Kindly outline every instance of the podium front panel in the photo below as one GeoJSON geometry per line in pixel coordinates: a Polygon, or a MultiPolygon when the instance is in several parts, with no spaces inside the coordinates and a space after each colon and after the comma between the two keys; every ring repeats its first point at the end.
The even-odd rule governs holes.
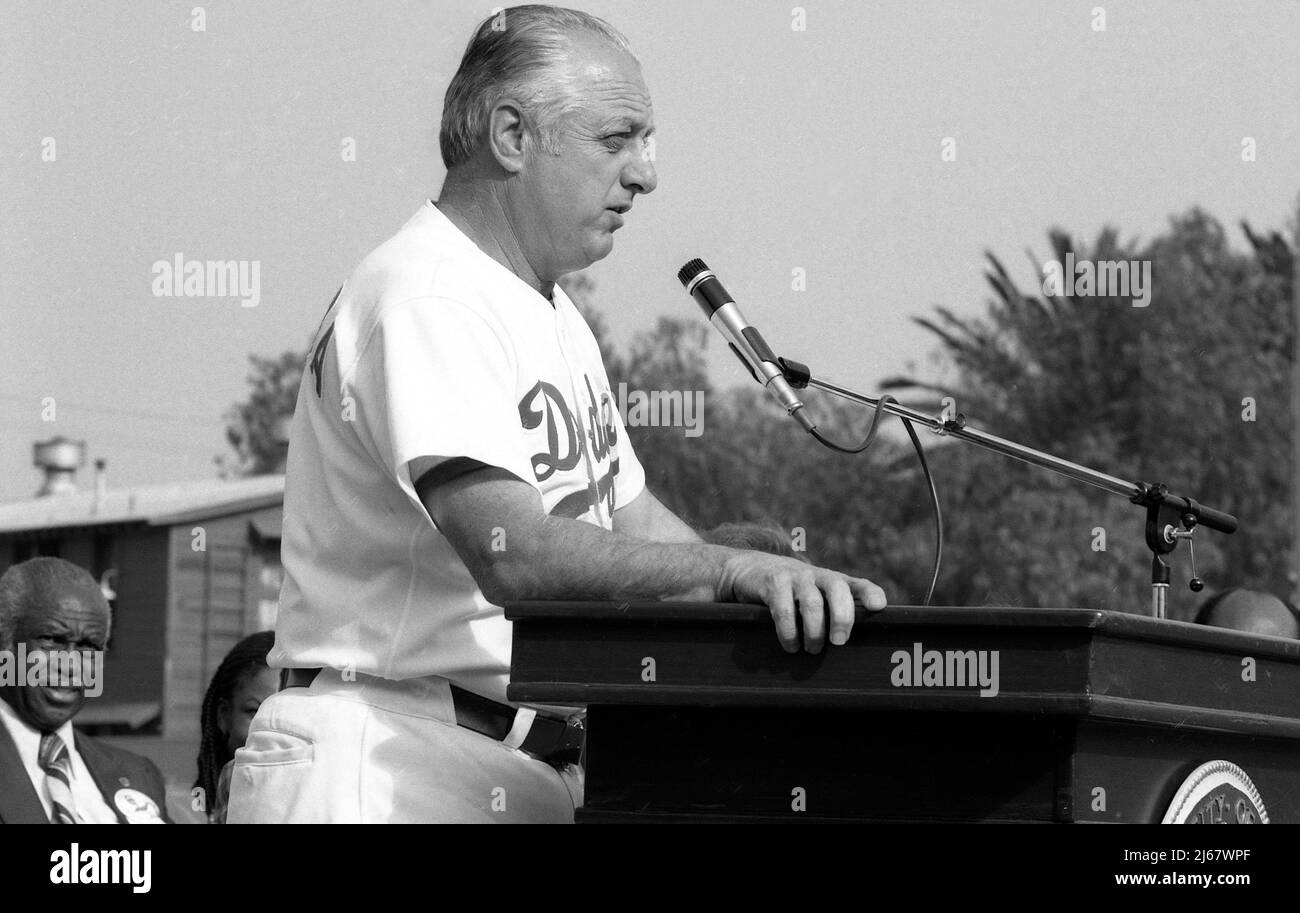
{"type": "Polygon", "coordinates": [[[679,603],[525,603],[506,607],[515,632],[509,697],[516,702],[588,705],[587,798],[580,820],[920,820],[1088,822],[1160,821],[1187,777],[1208,761],[1227,761],[1253,779],[1272,821],[1300,821],[1300,642],[1119,613],[1069,609],[891,607],[877,614],[860,610],[850,642],[815,655],[784,653],[762,606],[679,603]]]}

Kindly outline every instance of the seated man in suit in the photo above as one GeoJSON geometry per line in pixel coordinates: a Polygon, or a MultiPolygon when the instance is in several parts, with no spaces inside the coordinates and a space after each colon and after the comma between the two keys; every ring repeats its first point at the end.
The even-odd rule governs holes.
{"type": "Polygon", "coordinates": [[[1205,601],[1200,608],[1195,619],[1196,623],[1254,633],[1291,638],[1300,638],[1300,623],[1293,609],[1281,599],[1269,593],[1243,588],[1233,588],[1224,591],[1205,601]]]}
{"type": "Polygon", "coordinates": [[[9,568],[0,578],[0,648],[13,671],[21,671],[21,677],[6,676],[0,688],[0,823],[162,823],[166,821],[164,780],[158,769],[147,759],[92,739],[74,730],[71,722],[86,700],[86,686],[98,684],[82,678],[80,685],[52,678],[30,662],[33,653],[103,655],[110,628],[110,609],[97,582],[86,570],[59,558],[38,557],[9,568]]]}

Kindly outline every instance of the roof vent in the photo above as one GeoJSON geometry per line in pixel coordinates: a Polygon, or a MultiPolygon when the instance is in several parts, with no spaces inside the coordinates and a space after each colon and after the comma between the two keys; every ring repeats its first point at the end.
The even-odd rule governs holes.
{"type": "Polygon", "coordinates": [[[45,477],[42,485],[37,493],[38,497],[75,493],[77,489],[75,479],[76,470],[85,464],[86,441],[73,441],[60,436],[49,440],[35,443],[33,449],[33,464],[44,471],[45,477]]]}

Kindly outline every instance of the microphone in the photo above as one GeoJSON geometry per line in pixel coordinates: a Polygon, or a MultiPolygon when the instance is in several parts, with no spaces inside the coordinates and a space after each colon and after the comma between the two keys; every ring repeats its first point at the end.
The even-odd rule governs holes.
{"type": "Polygon", "coordinates": [[[703,261],[697,258],[689,261],[677,272],[678,279],[703,310],[708,319],[727,341],[728,345],[757,381],[761,383],[789,415],[797,420],[806,431],[812,432],[816,426],[802,411],[803,405],[786,379],[775,354],[759,333],[743,316],[734,300],[703,261]]]}

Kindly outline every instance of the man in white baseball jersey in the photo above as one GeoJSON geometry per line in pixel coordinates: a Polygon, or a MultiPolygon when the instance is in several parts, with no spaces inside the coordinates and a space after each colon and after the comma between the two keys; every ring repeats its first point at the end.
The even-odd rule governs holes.
{"type": "Polygon", "coordinates": [[[440,139],[448,176],[441,194],[363,261],[336,296],[317,333],[291,430],[282,543],[285,578],[272,666],[286,670],[286,687],[263,704],[235,761],[229,821],[570,821],[581,796],[576,758],[581,732],[558,708],[520,708],[505,702],[512,634],[499,606],[518,599],[668,598],[766,603],[787,650],[799,649],[798,613],[807,650],[848,639],[856,599],[883,608],[885,595],[871,583],[782,557],[705,544],[646,489],[642,468],[628,443],[593,335],[555,280],[607,256],[634,198],[656,189],[651,100],[626,39],[599,18],[550,6],[508,8],[480,25],[447,92],[440,139]]]}

